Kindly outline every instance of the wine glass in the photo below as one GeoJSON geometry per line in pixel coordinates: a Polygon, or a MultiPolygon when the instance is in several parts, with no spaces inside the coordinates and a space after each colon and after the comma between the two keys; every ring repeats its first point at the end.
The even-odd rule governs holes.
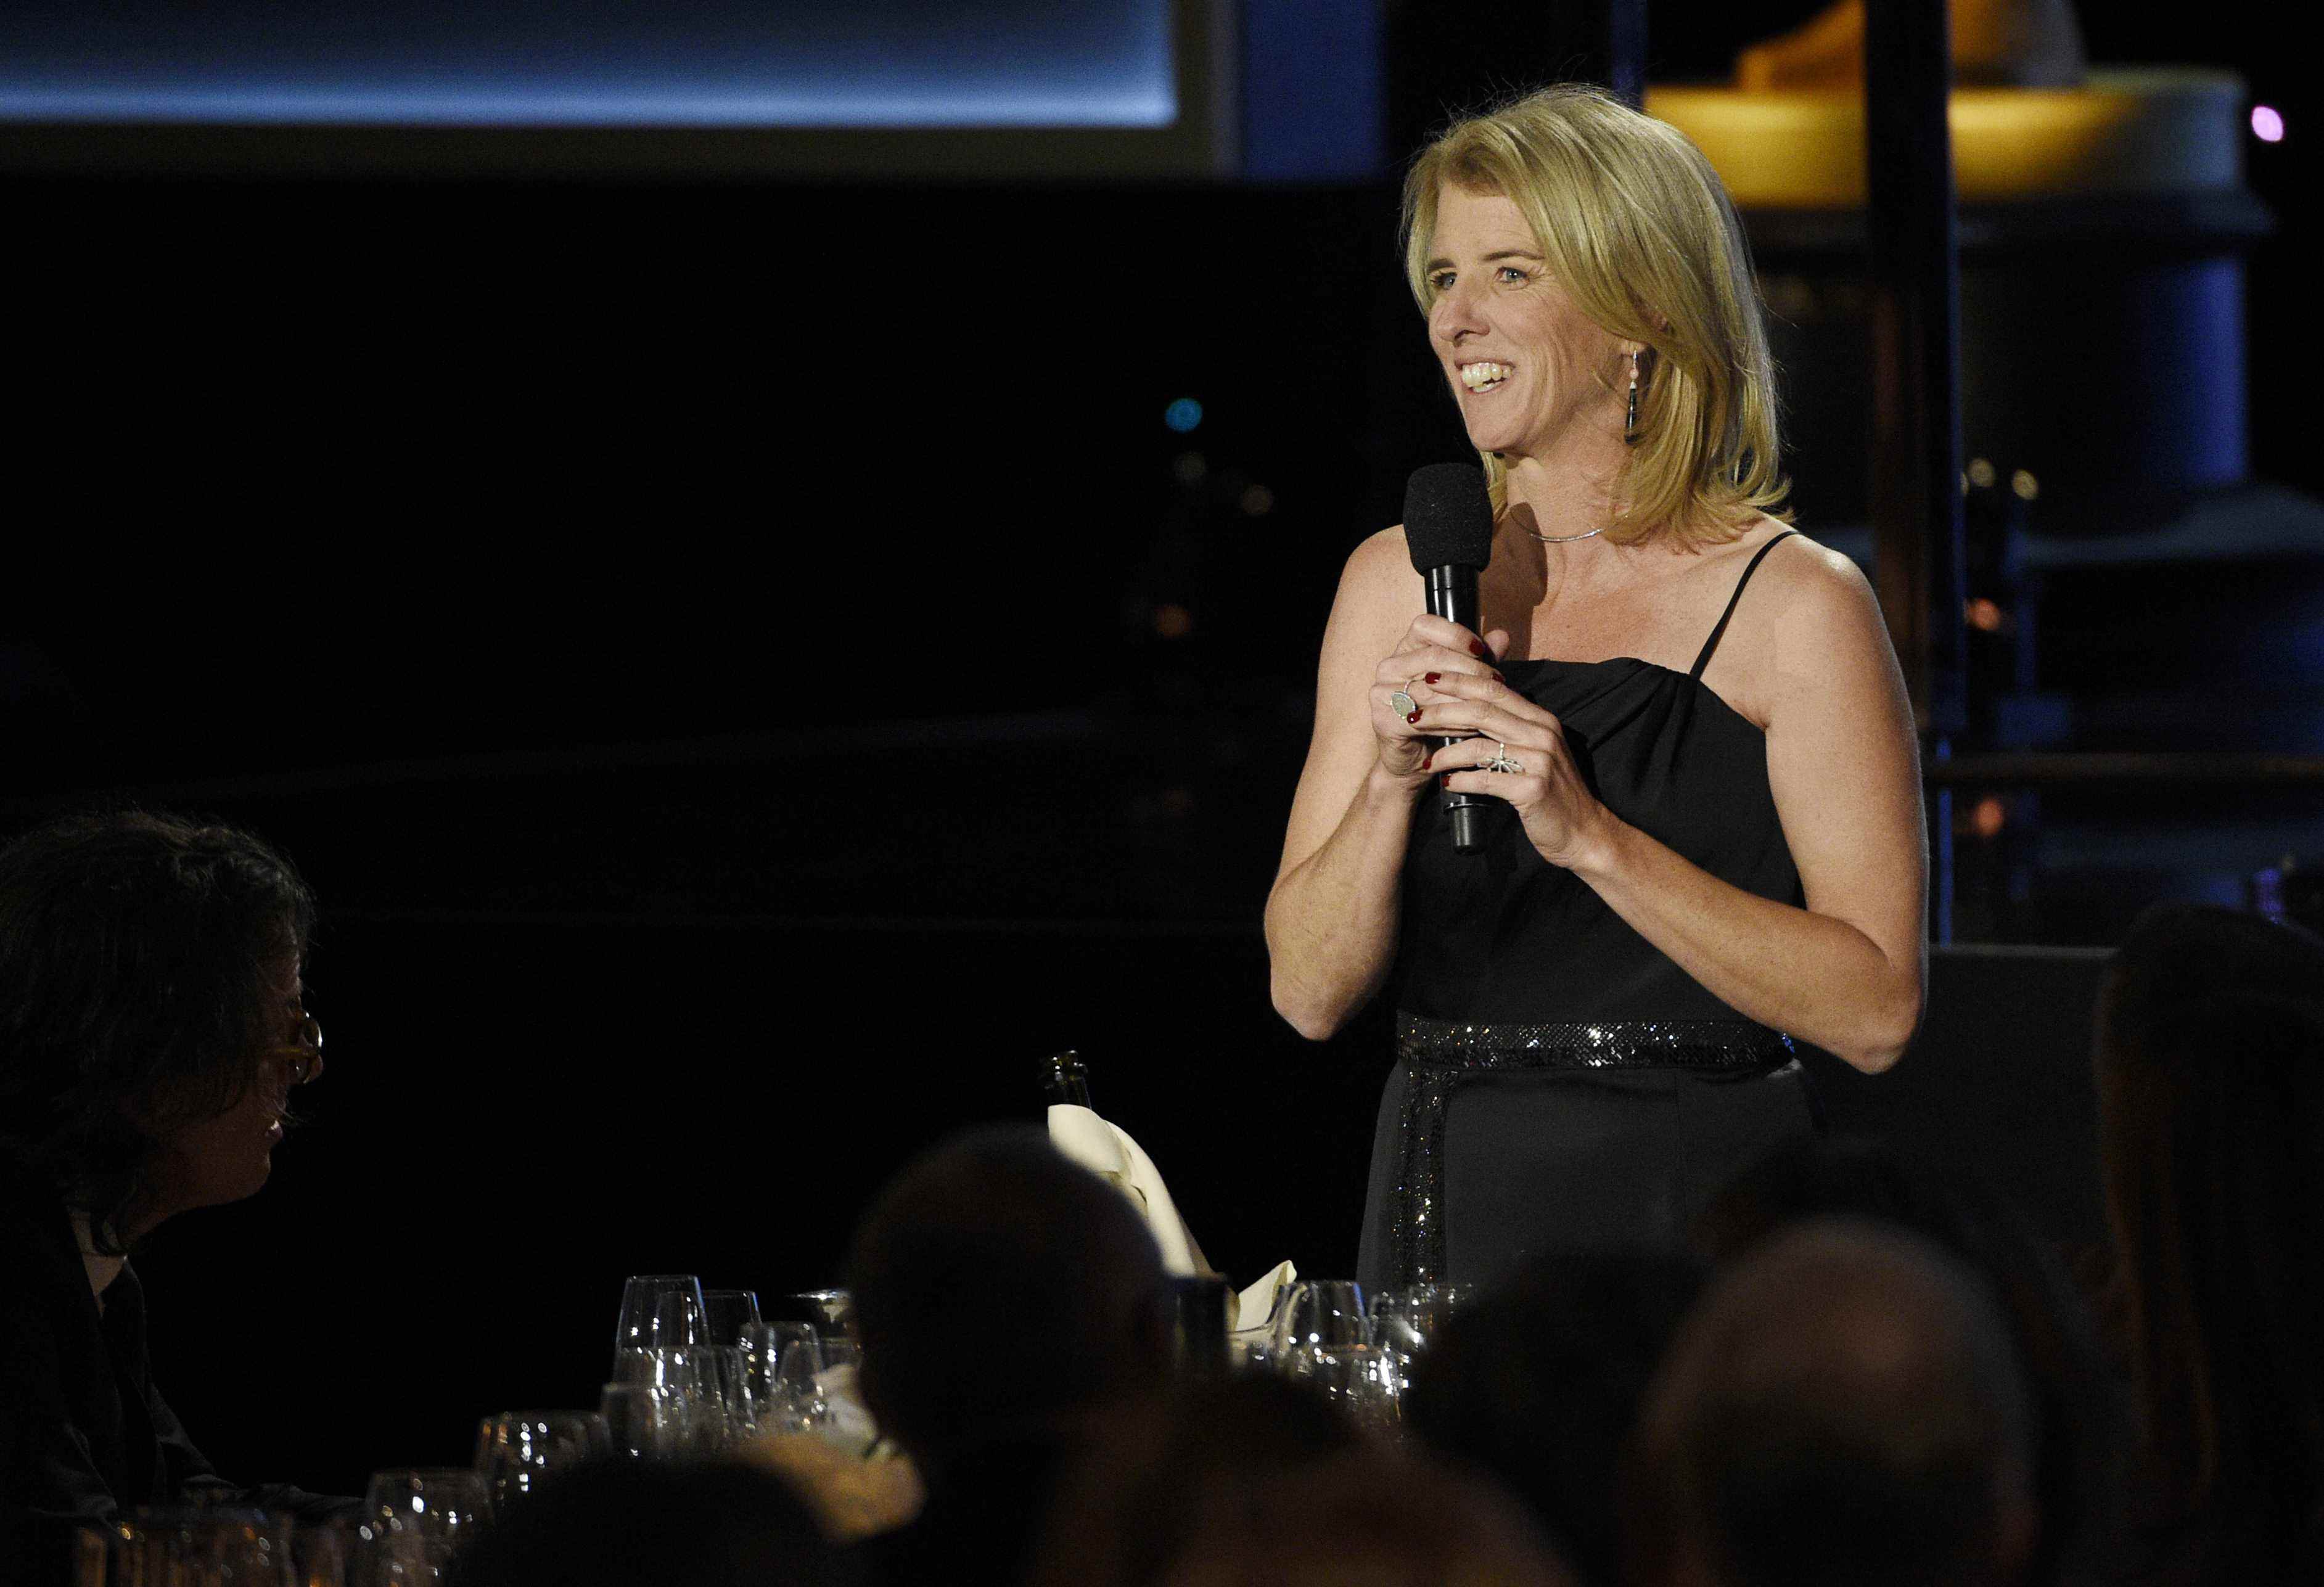
{"type": "Polygon", "coordinates": [[[1273,1342],[1279,1359],[1298,1349],[1332,1349],[1372,1343],[1361,1287],[1351,1281],[1305,1280],[1291,1287],[1276,1318],[1273,1342]]]}
{"type": "Polygon", "coordinates": [[[853,1301],[849,1292],[841,1288],[788,1294],[783,1297],[781,1314],[785,1319],[807,1321],[816,1328],[818,1337],[825,1341],[854,1335],[853,1301]]]}
{"type": "Polygon", "coordinates": [[[743,1344],[749,1331],[762,1324],[757,1296],[753,1291],[735,1289],[711,1289],[703,1293],[707,1342],[723,1348],[743,1344]]]}
{"type": "Polygon", "coordinates": [[[614,1378],[625,1379],[631,1375],[622,1370],[625,1358],[632,1352],[656,1349],[689,1348],[705,1341],[707,1333],[706,1308],[698,1277],[681,1275],[648,1275],[631,1277],[626,1282],[616,1327],[614,1378]]]}
{"type": "Polygon", "coordinates": [[[456,1548],[486,1522],[488,1503],[483,1477],[473,1469],[392,1469],[374,1473],[365,1494],[364,1520],[358,1530],[363,1587],[422,1587],[443,1581],[456,1548]]]}
{"type": "Polygon", "coordinates": [[[1424,1285],[1381,1292],[1373,1297],[1370,1316],[1374,1342],[1399,1356],[1406,1367],[1427,1349],[1471,1294],[1472,1287],[1424,1285]]]}
{"type": "Polygon", "coordinates": [[[603,1416],[583,1411],[506,1411],[480,1423],[475,1462],[496,1515],[506,1516],[511,1507],[530,1498],[545,1481],[610,1449],[612,1440],[607,1423],[603,1416]]]}
{"type": "Polygon", "coordinates": [[[782,1344],[765,1406],[760,1412],[759,1426],[761,1432],[794,1434],[816,1432],[828,1424],[832,1415],[818,1379],[823,1365],[816,1341],[811,1337],[782,1344]]]}
{"type": "Polygon", "coordinates": [[[783,1350],[793,1344],[806,1344],[813,1354],[816,1371],[820,1372],[824,1366],[819,1342],[811,1324],[801,1322],[777,1322],[761,1324],[747,1335],[742,1347],[744,1380],[754,1425],[762,1421],[776,1400],[783,1350]]]}

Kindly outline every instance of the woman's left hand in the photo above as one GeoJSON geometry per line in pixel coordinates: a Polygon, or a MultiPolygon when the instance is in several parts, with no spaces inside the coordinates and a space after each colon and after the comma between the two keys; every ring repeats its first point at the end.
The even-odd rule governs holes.
{"type": "Polygon", "coordinates": [[[1426,766],[1449,791],[1490,796],[1509,804],[1517,813],[1529,840],[1548,863],[1570,869],[1580,861],[1610,815],[1585,783],[1567,748],[1559,719],[1505,683],[1485,677],[1450,674],[1428,687],[1433,694],[1455,697],[1423,706],[1415,731],[1462,740],[1433,752],[1426,766]],[[1486,770],[1497,762],[1514,770],[1486,770]]]}

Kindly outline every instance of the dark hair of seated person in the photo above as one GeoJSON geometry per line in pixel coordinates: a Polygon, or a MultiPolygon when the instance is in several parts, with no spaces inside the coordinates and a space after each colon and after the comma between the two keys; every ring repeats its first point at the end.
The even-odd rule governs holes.
{"type": "Polygon", "coordinates": [[[1207,1492],[1215,1488],[1233,1490],[1260,1480],[1314,1466],[1361,1448],[1365,1439],[1351,1421],[1310,1388],[1271,1375],[1240,1375],[1181,1383],[1167,1396],[1118,1416],[1062,1485],[1047,1519],[1031,1587],[1149,1587],[1186,1546],[1207,1492]]]}
{"type": "Polygon", "coordinates": [[[1536,1259],[1508,1285],[1465,1306],[1416,1362],[1402,1408],[1406,1427],[1438,1451],[1480,1464],[1529,1506],[1545,1530],[1583,1581],[1601,1584],[1619,1579],[1620,1543],[1617,1521],[1617,1472],[1646,1389],[1672,1335],[1699,1295],[1707,1273],[1702,1262],[1683,1251],[1643,1250],[1563,1252],[1536,1259]]]}
{"type": "Polygon", "coordinates": [[[1379,1445],[1312,1389],[1267,1375],[1192,1382],[1120,1419],[1061,1489],[1028,1587],[1161,1587],[1165,1583],[1338,1584],[1565,1582],[1569,1578],[1519,1505],[1470,1468],[1454,1469],[1379,1445]]]}
{"type": "Polygon", "coordinates": [[[2123,1566],[2127,1447],[2135,1436],[2130,1406],[2108,1368],[2088,1309],[2055,1257],[2019,1212],[1967,1169],[1942,1166],[1876,1141],[1820,1137],[1787,1143],[1739,1176],[1697,1220],[1696,1243],[1723,1269],[1785,1228],[1815,1217],[1861,1217],[1903,1227],[1932,1242],[1983,1277],[2002,1308],[2033,1395],[2034,1486],[2040,1526],[2027,1578],[2036,1583],[2114,1581],[2123,1566]]]}
{"type": "Polygon", "coordinates": [[[1958,1259],[1903,1228],[1859,1220],[1809,1219],[1773,1235],[1718,1276],[1677,1333],[1648,1390],[1625,1463],[1625,1578],[1646,1587],[2004,1587],[2024,1581],[2034,1525],[2027,1389],[1991,1287],[1958,1259]]]}
{"type": "Polygon", "coordinates": [[[299,1022],[297,973],[316,919],[313,896],[290,861],[259,838],[231,827],[134,810],[64,817],[20,836],[0,850],[0,1146],[75,1210],[87,1213],[97,1250],[115,1253],[170,1213],[210,1195],[231,1200],[235,1176],[263,1184],[264,1160],[185,1162],[190,1131],[269,1100],[265,1066],[299,1022]]]}
{"type": "Polygon", "coordinates": [[[170,1215],[252,1195],[266,1182],[291,1088],[322,1071],[301,1001],[301,962],[315,919],[314,899],[290,862],[258,837],[223,826],[130,811],[60,818],[0,847],[0,1557],[56,1558],[74,1525],[108,1522],[123,1507],[224,1500],[291,1510],[314,1519],[354,1504],[278,1486],[242,1489],[217,1476],[152,1381],[143,1292],[127,1249],[170,1215]]]}
{"type": "Polygon", "coordinates": [[[2103,1185],[2128,1300],[2134,1373],[2146,1424],[2147,1468],[2140,1504],[2145,1574],[2157,1581],[2324,1581],[2324,940],[2304,930],[2218,909],[2178,905],[2149,911],[2136,922],[2102,980],[2094,1042],[2103,1185]]]}
{"type": "Polygon", "coordinates": [[[885,1187],[856,1228],[847,1267],[861,1346],[860,1393],[881,1430],[915,1460],[927,1484],[927,1502],[914,1523],[860,1545],[862,1566],[881,1580],[1015,1580],[1056,1469],[1109,1416],[1161,1389],[1168,1374],[1169,1294],[1157,1247],[1145,1223],[1120,1191],[1060,1155],[1037,1128],[995,1128],[955,1137],[910,1165],[885,1187]]]}
{"type": "Polygon", "coordinates": [[[594,1461],[545,1484],[538,1493],[503,1512],[456,1557],[450,1587],[834,1587],[850,1579],[807,1502],[771,1472],[742,1464],[647,1462],[626,1459],[594,1461]]]}

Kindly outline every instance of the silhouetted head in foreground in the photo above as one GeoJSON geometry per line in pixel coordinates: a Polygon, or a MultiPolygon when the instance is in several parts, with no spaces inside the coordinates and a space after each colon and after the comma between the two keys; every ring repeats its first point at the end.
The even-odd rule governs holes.
{"type": "Polygon", "coordinates": [[[1570,1580],[1518,1504],[1482,1478],[1379,1446],[1312,1390],[1275,1378],[1246,1377],[1194,1385],[1117,1423],[1093,1456],[1074,1475],[1052,1516],[1031,1587],[1563,1587],[1570,1580]]]}
{"type": "Polygon", "coordinates": [[[571,1471],[504,1514],[459,1555],[453,1580],[458,1587],[756,1587],[777,1582],[804,1587],[835,1587],[845,1579],[809,1508],[779,1478],[765,1470],[727,1464],[666,1464],[622,1459],[600,1461],[571,1471]]]}
{"type": "Polygon", "coordinates": [[[2150,1521],[2202,1531],[2219,1573],[2257,1578],[2324,1567],[2324,943],[2307,931],[2221,909],[2181,906],[2150,911],[2135,926],[2103,981],[2094,1041],[2104,1186],[2129,1299],[2135,1375],[2146,1417],[2153,1481],[2150,1521]]]}
{"type": "Polygon", "coordinates": [[[1785,1229],[1817,1217],[1858,1217],[1894,1224],[1925,1238],[1984,1278],[2002,1308],[2033,1398],[2034,1481],[2041,1524],[2028,1573],[2033,1581],[2110,1579],[2120,1572],[2127,1453],[2134,1444],[2134,1420],[2126,1398],[2103,1356],[2087,1306],[2050,1250],[2016,1209],[1969,1174],[1867,1140],[1814,1137],[1781,1147],[1733,1182],[1697,1223],[1698,1243],[1721,1267],[1732,1266],[1785,1229]]]}
{"type": "Polygon", "coordinates": [[[1403,1407],[1406,1426],[1437,1450],[1477,1462],[1527,1503],[1540,1524],[1586,1581],[1609,1583],[1620,1576],[1616,1473],[1643,1396],[1671,1337],[1703,1287],[1704,1266],[1683,1252],[1640,1250],[1579,1252],[1552,1256],[1532,1265],[1515,1282],[1462,1308],[1416,1364],[1403,1407]]]}
{"type": "Polygon", "coordinates": [[[1993,1587],[2021,1580],[2034,1530],[2026,1390],[1999,1310],[1978,1277],[1923,1240],[1867,1223],[1812,1221],[1773,1239],[1716,1283],[1679,1333],[1649,1394],[1633,1454],[1628,1543],[1638,1581],[1662,1587],[1833,1587],[1875,1582],[1909,1587],[1993,1587]]]}
{"type": "Polygon", "coordinates": [[[886,1187],[857,1228],[848,1268],[863,1352],[862,1393],[880,1425],[941,1482],[946,1466],[987,1446],[1060,1437],[1102,1408],[1157,1389],[1168,1370],[1168,1296],[1158,1251],[1146,1226],[1119,1191],[1057,1153],[1040,1130],[987,1130],[953,1140],[914,1163],[886,1187]]]}

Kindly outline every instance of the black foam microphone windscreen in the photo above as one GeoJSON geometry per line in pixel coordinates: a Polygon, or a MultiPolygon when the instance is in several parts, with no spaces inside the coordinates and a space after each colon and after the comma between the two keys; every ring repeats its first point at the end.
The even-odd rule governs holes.
{"type": "Polygon", "coordinates": [[[1481,570],[1489,561],[1494,528],[1492,510],[1482,471],[1471,464],[1448,463],[1425,466],[1409,475],[1405,502],[1404,526],[1413,567],[1425,577],[1447,565],[1481,570]]]}

